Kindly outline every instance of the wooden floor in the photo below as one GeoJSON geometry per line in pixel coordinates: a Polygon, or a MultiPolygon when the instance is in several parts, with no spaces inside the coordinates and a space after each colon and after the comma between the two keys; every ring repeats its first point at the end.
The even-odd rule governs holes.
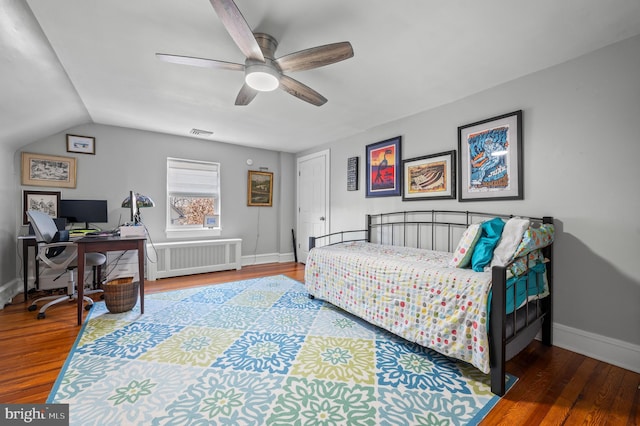
{"type": "MultiPolygon", "coordinates": [[[[579,424],[602,425],[640,425],[640,375],[557,347],[548,348],[536,341],[507,364],[507,371],[519,378],[517,383],[487,416],[482,425],[570,425],[579,424]]],[[[14,298],[13,304],[0,311],[0,403],[44,403],[78,334],[75,305],[63,304],[49,309],[44,320],[36,320],[36,312],[28,312],[21,295],[14,298]]],[[[240,270],[145,282],[145,294],[277,274],[283,274],[302,282],[304,277],[304,264],[284,263],[245,267],[240,270]]]]}

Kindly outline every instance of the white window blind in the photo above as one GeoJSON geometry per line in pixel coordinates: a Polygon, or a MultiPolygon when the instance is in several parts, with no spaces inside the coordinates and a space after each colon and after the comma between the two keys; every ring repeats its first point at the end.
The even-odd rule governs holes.
{"type": "Polygon", "coordinates": [[[219,164],[217,163],[169,158],[167,164],[167,184],[169,194],[179,194],[189,196],[207,195],[218,198],[219,172],[219,164]]]}

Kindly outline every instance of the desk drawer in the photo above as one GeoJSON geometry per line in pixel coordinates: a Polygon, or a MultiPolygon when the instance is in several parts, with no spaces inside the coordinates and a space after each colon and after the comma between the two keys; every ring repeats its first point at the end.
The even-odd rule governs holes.
{"type": "Polygon", "coordinates": [[[137,250],[128,250],[126,251],[115,251],[107,253],[107,261],[104,269],[105,279],[107,282],[118,278],[133,277],[134,281],[139,281],[138,264],[138,255],[137,250]]]}

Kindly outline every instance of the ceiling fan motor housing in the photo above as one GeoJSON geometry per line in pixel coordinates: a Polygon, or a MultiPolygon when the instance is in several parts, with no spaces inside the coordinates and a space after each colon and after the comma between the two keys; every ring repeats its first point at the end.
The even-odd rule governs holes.
{"type": "Polygon", "coordinates": [[[272,91],[278,88],[281,74],[275,63],[272,59],[265,58],[265,62],[247,59],[245,63],[245,82],[252,88],[259,91],[272,91]]]}

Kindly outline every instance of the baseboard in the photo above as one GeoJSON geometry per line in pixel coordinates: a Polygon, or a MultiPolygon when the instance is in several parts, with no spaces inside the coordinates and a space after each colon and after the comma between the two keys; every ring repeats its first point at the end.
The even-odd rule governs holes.
{"type": "Polygon", "coordinates": [[[0,286],[0,309],[4,309],[4,306],[12,302],[13,297],[22,292],[23,292],[23,281],[17,278],[9,282],[1,285],[0,286]]]}
{"type": "Polygon", "coordinates": [[[593,333],[556,323],[553,324],[553,345],[623,368],[640,373],[640,345],[635,345],[631,343],[593,333]]]}
{"type": "Polygon", "coordinates": [[[279,254],[279,263],[293,262],[295,261],[295,257],[293,252],[289,252],[291,253],[283,253],[279,254]]]}
{"type": "Polygon", "coordinates": [[[261,264],[271,263],[275,263],[294,262],[294,256],[292,252],[290,253],[275,253],[255,255],[249,255],[241,257],[241,262],[242,266],[256,265],[261,264]]]}

